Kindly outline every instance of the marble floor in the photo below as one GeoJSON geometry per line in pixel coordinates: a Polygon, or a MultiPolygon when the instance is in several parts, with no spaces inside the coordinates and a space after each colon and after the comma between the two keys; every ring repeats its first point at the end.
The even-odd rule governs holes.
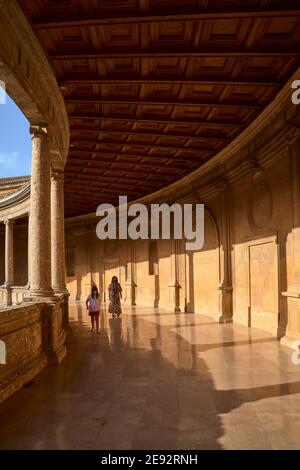
{"type": "Polygon", "coordinates": [[[89,319],[83,305],[72,305],[70,311],[72,331],[68,336],[68,356],[59,367],[51,366],[0,407],[0,449],[7,449],[257,449],[300,449],[300,367],[292,364],[290,350],[280,346],[277,340],[262,332],[237,325],[220,325],[209,317],[191,314],[176,314],[149,308],[125,309],[120,320],[112,320],[106,313],[101,320],[101,336],[89,332],[89,319]]]}

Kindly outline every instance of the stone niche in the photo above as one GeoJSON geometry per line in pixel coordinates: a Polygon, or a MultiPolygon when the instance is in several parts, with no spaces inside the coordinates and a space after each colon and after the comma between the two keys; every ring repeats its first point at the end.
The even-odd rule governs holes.
{"type": "Polygon", "coordinates": [[[266,181],[262,181],[255,184],[253,190],[250,195],[248,202],[248,219],[249,225],[253,233],[258,233],[269,228],[271,224],[272,220],[273,212],[273,207],[272,194],[269,186],[266,181]]]}

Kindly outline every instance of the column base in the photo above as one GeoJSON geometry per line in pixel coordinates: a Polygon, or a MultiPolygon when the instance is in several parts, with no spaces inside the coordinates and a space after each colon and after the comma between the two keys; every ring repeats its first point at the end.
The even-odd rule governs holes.
{"type": "Polygon", "coordinates": [[[219,288],[219,292],[220,298],[219,300],[220,316],[218,319],[219,323],[223,324],[228,323],[233,323],[233,319],[232,298],[232,294],[233,290],[232,286],[221,285],[219,288]]]}
{"type": "Polygon", "coordinates": [[[294,350],[293,343],[300,340],[300,334],[298,335],[294,335],[290,333],[281,338],[280,343],[282,345],[289,348],[294,350]]]}
{"type": "Polygon", "coordinates": [[[233,318],[231,317],[227,317],[227,316],[222,314],[218,319],[219,323],[222,324],[228,324],[233,323],[233,318]]]}
{"type": "Polygon", "coordinates": [[[2,287],[7,288],[12,288],[14,284],[12,282],[6,281],[2,286],[2,287]]]}
{"type": "Polygon", "coordinates": [[[292,349],[293,349],[293,342],[300,339],[300,320],[299,322],[300,314],[300,294],[299,290],[294,289],[282,293],[283,297],[287,297],[287,319],[286,324],[285,331],[281,329],[283,337],[280,339],[281,344],[292,349]]]}
{"type": "Polygon", "coordinates": [[[37,290],[31,290],[28,292],[28,296],[25,298],[29,301],[35,301],[39,302],[52,303],[57,301],[57,298],[53,290],[45,290],[39,289],[37,290]]]}
{"type": "Polygon", "coordinates": [[[59,287],[53,286],[53,290],[54,294],[60,296],[64,296],[68,295],[69,297],[69,292],[67,288],[65,287],[59,287]]]}
{"type": "Polygon", "coordinates": [[[171,308],[175,313],[179,313],[181,312],[180,303],[180,292],[181,286],[178,280],[174,279],[170,281],[168,286],[169,288],[170,310],[171,308]]]}

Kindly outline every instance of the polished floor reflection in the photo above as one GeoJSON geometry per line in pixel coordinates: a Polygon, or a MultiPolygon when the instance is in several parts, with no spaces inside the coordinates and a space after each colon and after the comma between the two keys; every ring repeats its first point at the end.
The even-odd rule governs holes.
{"type": "Polygon", "coordinates": [[[49,367],[38,377],[0,407],[0,448],[5,449],[241,449],[300,449],[300,366],[293,365],[291,360],[292,352],[279,345],[277,340],[262,332],[237,325],[220,325],[211,318],[192,314],[175,314],[149,308],[126,309],[120,319],[111,319],[105,314],[101,320],[101,336],[89,332],[89,318],[83,305],[73,305],[70,310],[72,331],[68,339],[68,358],[58,367],[49,367]]]}

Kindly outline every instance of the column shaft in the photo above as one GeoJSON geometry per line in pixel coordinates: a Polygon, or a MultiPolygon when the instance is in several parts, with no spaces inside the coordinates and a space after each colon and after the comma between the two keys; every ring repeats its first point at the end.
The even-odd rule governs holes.
{"type": "Polygon", "coordinates": [[[46,298],[54,296],[51,286],[51,231],[50,227],[51,223],[50,204],[50,162],[49,145],[47,133],[45,129],[37,126],[30,129],[32,136],[32,164],[31,187],[30,217],[29,221],[30,265],[29,269],[30,275],[30,290],[32,298],[46,298]]]}
{"type": "Polygon", "coordinates": [[[62,170],[53,170],[51,177],[51,241],[52,239],[51,248],[52,274],[52,287],[55,293],[62,294],[67,294],[67,291],[65,281],[65,250],[64,215],[64,176],[62,170]]]}
{"type": "Polygon", "coordinates": [[[12,220],[6,220],[5,223],[6,230],[5,231],[5,286],[8,287],[13,286],[14,282],[14,235],[13,231],[14,221],[12,220]]]}

